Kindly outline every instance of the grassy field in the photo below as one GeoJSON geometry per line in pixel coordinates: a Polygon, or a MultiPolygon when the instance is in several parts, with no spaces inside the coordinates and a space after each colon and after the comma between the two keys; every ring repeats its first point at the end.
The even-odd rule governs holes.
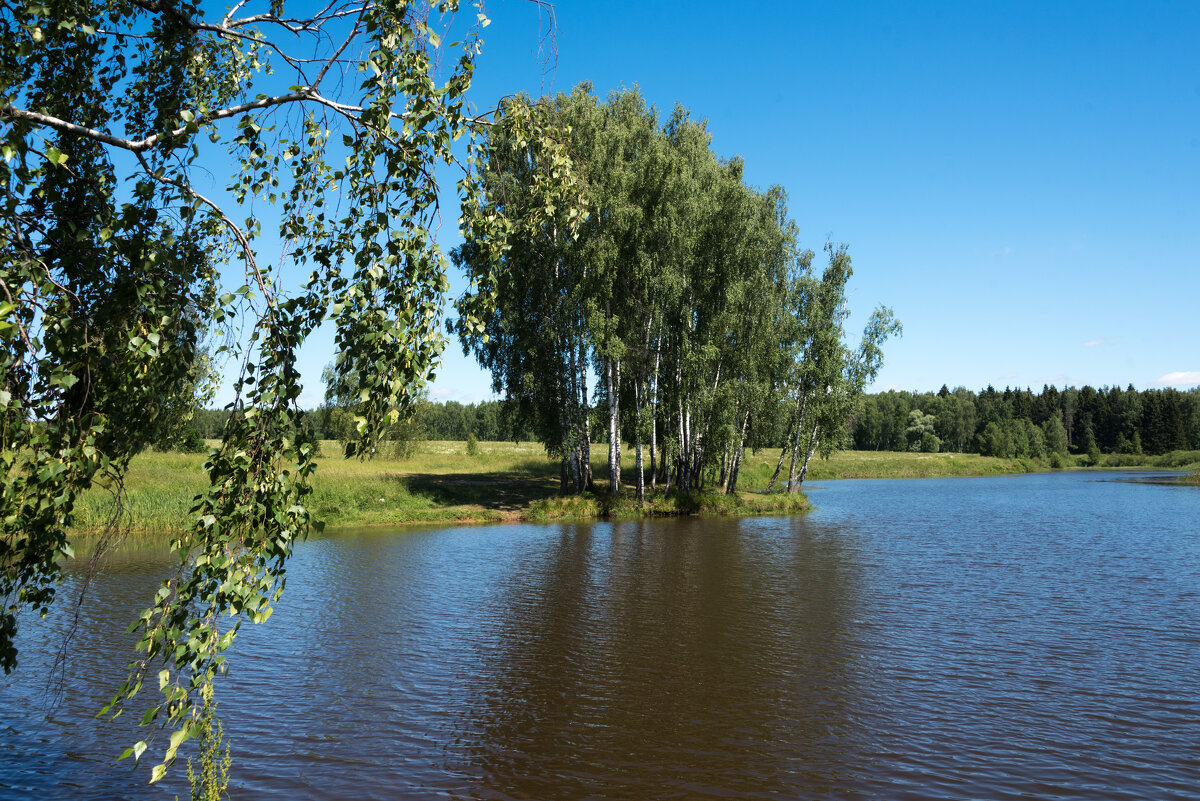
{"type": "MultiPolygon", "coordinates": [[[[803,496],[761,495],[776,463],[778,451],[747,455],[738,485],[744,491],[730,498],[707,493],[687,496],[657,495],[641,509],[626,496],[612,503],[604,492],[577,498],[558,497],[558,463],[547,458],[539,444],[479,442],[478,455],[468,456],[463,442],[427,442],[409,459],[381,457],[369,462],[342,459],[337,443],[325,441],[310,504],[317,517],[333,527],[431,522],[479,522],[522,519],[543,520],[605,516],[626,517],[682,513],[745,514],[796,510],[804,506],[803,496]]],[[[126,507],[136,532],[168,532],[183,529],[193,496],[204,486],[203,455],[146,452],[133,461],[126,480],[126,507]]],[[[813,460],[808,481],[838,478],[906,478],[1014,473],[1046,468],[1039,463],[960,454],[915,454],[884,452],[841,452],[829,460],[813,460]]],[[[111,495],[99,487],[86,494],[76,506],[76,527],[85,531],[102,529],[111,512],[111,495]]],[[[606,475],[607,448],[602,444],[593,446],[593,471],[596,476],[606,475]]],[[[1144,465],[1188,469],[1188,457],[1200,468],[1200,452],[1174,457],[1177,463],[1144,465]]],[[[627,482],[631,479],[633,454],[631,447],[622,450],[627,482]]]]}

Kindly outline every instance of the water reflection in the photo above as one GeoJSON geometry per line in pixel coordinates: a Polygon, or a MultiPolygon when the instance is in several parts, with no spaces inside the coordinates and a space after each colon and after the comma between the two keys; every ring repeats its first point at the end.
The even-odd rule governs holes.
{"type": "Polygon", "coordinates": [[[802,521],[773,519],[745,521],[687,520],[664,529],[660,522],[563,526],[543,559],[507,579],[503,612],[493,632],[499,651],[483,664],[455,734],[461,746],[449,755],[453,774],[483,780],[457,790],[464,797],[533,798],[562,797],[694,797],[708,795],[793,797],[797,783],[823,793],[836,786],[863,735],[852,711],[857,686],[852,625],[854,569],[843,541],[815,536],[802,521]]]}

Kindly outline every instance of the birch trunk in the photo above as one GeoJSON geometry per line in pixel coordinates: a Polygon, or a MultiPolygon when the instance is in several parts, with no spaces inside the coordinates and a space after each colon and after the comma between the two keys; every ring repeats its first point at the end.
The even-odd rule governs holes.
{"type": "Polygon", "coordinates": [[[581,462],[582,483],[585,490],[594,490],[590,458],[590,420],[588,400],[587,377],[587,362],[584,343],[579,341],[577,365],[581,391],[580,395],[581,403],[580,407],[581,411],[580,425],[581,433],[581,462]]]}
{"type": "Polygon", "coordinates": [[[672,481],[672,464],[669,458],[667,443],[664,442],[660,447],[660,452],[659,456],[663,471],[663,476],[662,480],[665,488],[670,488],[672,481]]]}
{"type": "Polygon", "coordinates": [[[768,492],[772,489],[778,478],[789,449],[788,443],[792,438],[792,430],[791,425],[799,425],[795,418],[801,415],[803,409],[802,402],[803,394],[798,394],[796,406],[792,416],[793,420],[789,422],[789,426],[786,433],[785,439],[785,443],[781,450],[780,456],[775,470],[766,488],[768,492]]]}
{"type": "MultiPolygon", "coordinates": [[[[765,491],[770,492],[773,488],[780,474],[787,454],[789,449],[785,441],[785,445],[781,448],[781,452],[774,472],[767,486],[765,491]]],[[[788,428],[786,440],[791,440],[791,430],[788,428]]]]}
{"type": "MultiPolygon", "coordinates": [[[[562,457],[563,462],[560,477],[560,494],[566,494],[571,491],[578,492],[578,477],[574,438],[572,406],[576,376],[574,368],[574,349],[566,349],[566,358],[560,356],[560,388],[558,397],[560,421],[562,457]]],[[[558,354],[564,354],[564,348],[561,339],[556,339],[558,354]]]]}
{"type": "Polygon", "coordinates": [[[736,491],[736,487],[741,464],[744,453],[744,447],[745,434],[748,423],[749,413],[748,409],[743,416],[743,422],[740,429],[737,449],[735,451],[733,457],[733,462],[730,471],[730,476],[725,490],[727,494],[734,494],[736,491]]]}
{"type": "Polygon", "coordinates": [[[620,360],[608,359],[607,364],[607,384],[609,403],[609,450],[610,494],[614,495],[618,494],[621,484],[620,449],[619,404],[620,360]]]}
{"type": "Polygon", "coordinates": [[[703,484],[703,477],[701,469],[703,448],[702,435],[695,426],[695,422],[689,407],[688,414],[689,443],[691,452],[688,470],[689,470],[690,488],[695,489],[701,489],[703,484]]]}
{"type": "Polygon", "coordinates": [[[635,426],[635,472],[638,503],[644,502],[645,496],[645,482],[643,464],[643,452],[640,423],[641,419],[641,400],[642,390],[640,381],[635,381],[634,388],[635,415],[639,425],[635,426]]]}
{"type": "Polygon", "coordinates": [[[656,349],[653,377],[651,405],[651,424],[650,440],[651,472],[650,485],[652,490],[656,489],[658,478],[658,464],[656,460],[657,442],[658,404],[659,368],[661,352],[656,349]]]}
{"type": "Polygon", "coordinates": [[[787,488],[789,493],[797,491],[798,486],[796,483],[797,473],[797,465],[798,453],[804,429],[804,421],[808,395],[802,391],[800,410],[796,425],[796,430],[791,458],[787,488]]]}
{"type": "Polygon", "coordinates": [[[812,458],[819,443],[818,434],[819,424],[814,424],[813,431],[810,441],[808,451],[799,475],[796,487],[797,491],[805,478],[812,458]]]}
{"type": "Polygon", "coordinates": [[[686,467],[688,456],[687,429],[685,421],[684,405],[681,397],[679,403],[679,451],[676,470],[677,476],[677,481],[680,491],[687,491],[687,471],[686,467]]]}

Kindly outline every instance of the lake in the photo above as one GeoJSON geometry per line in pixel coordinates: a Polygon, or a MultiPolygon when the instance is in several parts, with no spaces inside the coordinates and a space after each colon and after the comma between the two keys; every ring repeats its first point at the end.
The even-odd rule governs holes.
{"type": "MultiPolygon", "coordinates": [[[[1008,477],[824,482],[805,487],[817,511],[794,517],[354,531],[309,541],[297,547],[283,601],[268,624],[243,628],[217,696],[234,757],[233,797],[338,799],[1015,798],[1195,799],[1200,788],[1200,490],[1130,481],[1136,473],[1055,473],[1008,477]]],[[[123,677],[133,641],[124,628],[143,608],[167,565],[165,553],[154,549],[117,553],[87,595],[64,673],[51,683],[53,655],[72,614],[69,585],[47,621],[23,620],[19,673],[0,682],[0,799],[186,798],[182,763],[159,788],[113,757],[137,738],[130,727],[92,719],[123,677]]]]}

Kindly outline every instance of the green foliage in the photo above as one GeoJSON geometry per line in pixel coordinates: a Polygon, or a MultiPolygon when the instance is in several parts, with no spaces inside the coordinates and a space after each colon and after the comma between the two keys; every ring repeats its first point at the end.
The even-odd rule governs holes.
{"type": "MultiPolygon", "coordinates": [[[[494,390],[503,393],[519,427],[529,427],[550,453],[561,459],[561,490],[582,493],[591,485],[590,442],[608,442],[609,491],[620,491],[623,438],[641,455],[649,444],[652,487],[666,470],[675,486],[688,492],[716,479],[728,491],[734,491],[746,441],[797,423],[785,408],[802,396],[815,442],[825,454],[842,444],[842,426],[857,396],[880,367],[882,341],[900,330],[887,308],[874,313],[859,351],[847,354],[841,336],[850,263],[845,247],[829,247],[830,267],[819,282],[810,275],[812,253],[796,246],[796,225],[788,218],[786,193],[778,186],[762,191],[746,183],[741,159],[721,159],[712,151],[709,131],[678,107],[664,121],[637,91],[615,91],[603,102],[584,84],[547,100],[544,104],[560,129],[570,132],[570,147],[586,177],[582,215],[545,200],[533,168],[544,159],[537,146],[503,125],[492,127],[483,154],[486,209],[522,218],[539,207],[553,213],[552,223],[534,229],[525,225],[496,263],[477,243],[467,242],[451,255],[474,278],[457,305],[466,314],[485,296],[497,301],[480,326],[464,316],[452,326],[464,346],[492,373],[494,390]]],[[[644,470],[634,468],[639,496],[645,493],[644,470]]]]}
{"type": "Polygon", "coordinates": [[[1003,458],[1013,455],[1014,449],[1011,438],[1005,427],[994,421],[990,421],[978,436],[977,443],[978,452],[982,455],[1003,458]]]}
{"type": "Polygon", "coordinates": [[[468,435],[466,442],[466,455],[470,457],[474,457],[478,456],[480,451],[477,439],[473,433],[468,435]]]}
{"type": "Polygon", "coordinates": [[[1186,467],[1200,463],[1200,450],[1180,450],[1168,452],[1153,462],[1158,466],[1173,468],[1186,467]]]}
{"type": "Polygon", "coordinates": [[[190,801],[220,801],[228,796],[227,792],[231,762],[230,745],[224,741],[224,732],[220,719],[216,717],[216,706],[211,685],[206,685],[202,690],[203,703],[197,724],[199,753],[194,766],[192,757],[187,760],[187,775],[190,791],[190,801]]]}
{"type": "Polygon", "coordinates": [[[1069,446],[1067,432],[1058,415],[1052,415],[1042,425],[1043,434],[1046,450],[1052,454],[1067,455],[1069,446]]]}
{"type": "Polygon", "coordinates": [[[931,453],[937,453],[940,441],[934,432],[937,420],[932,414],[925,414],[918,410],[913,410],[909,416],[909,424],[905,433],[909,445],[907,450],[931,453]]]}
{"type": "Polygon", "coordinates": [[[179,452],[186,453],[201,453],[207,450],[205,442],[199,431],[193,427],[185,430],[179,440],[176,448],[179,452]]]}
{"type": "Polygon", "coordinates": [[[1171,389],[1138,391],[1131,387],[1080,388],[1044,386],[1041,392],[1008,388],[1000,392],[991,387],[978,393],[961,388],[934,393],[884,392],[863,397],[848,428],[856,448],[874,450],[905,450],[912,446],[907,431],[913,411],[936,417],[936,430],[944,450],[1045,458],[1053,453],[1086,455],[1094,442],[1102,454],[1157,456],[1173,450],[1200,448],[1200,388],[1183,392],[1171,389]]]}
{"type": "Polygon", "coordinates": [[[419,424],[409,419],[396,424],[389,428],[387,435],[387,442],[390,447],[391,454],[394,458],[402,460],[409,459],[415,456],[425,439],[424,433],[419,424]]]}
{"type": "MultiPolygon", "coordinates": [[[[150,779],[157,782],[194,729],[200,691],[225,669],[224,654],[244,620],[265,621],[283,590],[290,549],[315,525],[310,505],[316,443],[299,407],[298,349],[322,322],[335,329],[334,392],[354,391],[347,408],[354,437],[348,451],[366,456],[413,405],[442,351],[441,308],[447,285],[445,261],[431,235],[438,222],[438,167],[460,167],[464,239],[486,255],[478,275],[483,282],[519,227],[538,228],[550,212],[539,206],[517,221],[485,210],[473,166],[482,155],[465,102],[486,17],[473,14],[455,45],[440,44],[458,0],[428,6],[374,2],[324,7],[253,0],[211,19],[195,1],[93,4],[68,0],[50,5],[0,3],[0,547],[0,667],[13,670],[18,613],[45,614],[52,603],[80,495],[97,486],[110,488],[120,522],[125,474],[134,455],[161,437],[194,399],[197,370],[211,341],[213,358],[237,364],[236,395],[220,428],[221,445],[203,462],[207,484],[189,508],[186,530],[173,543],[180,562],[133,626],[141,655],[105,712],[115,715],[142,702],[146,682],[160,693],[139,719],[146,728],[170,730],[150,779]],[[197,190],[204,155],[232,165],[228,207],[197,190]],[[274,225],[288,252],[262,254],[258,242],[262,224],[274,225]],[[451,143],[468,135],[467,160],[460,161],[451,143]]],[[[536,146],[542,158],[533,177],[540,195],[566,211],[577,192],[568,152],[548,132],[537,107],[512,101],[492,120],[536,146]]],[[[495,296],[483,292],[459,322],[479,326],[495,296]]],[[[126,753],[140,756],[148,746],[144,740],[126,753]]]]}

